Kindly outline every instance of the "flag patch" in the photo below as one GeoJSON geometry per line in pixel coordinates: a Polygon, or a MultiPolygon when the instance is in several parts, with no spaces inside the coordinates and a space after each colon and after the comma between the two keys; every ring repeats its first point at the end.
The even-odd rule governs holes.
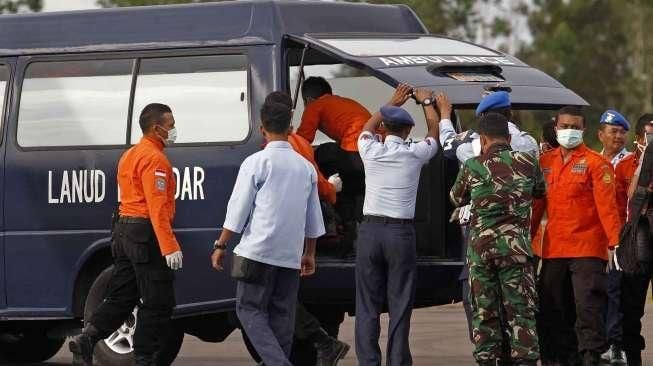
{"type": "Polygon", "coordinates": [[[164,177],[166,177],[166,175],[165,171],[161,170],[155,170],[155,176],[164,177]]]}

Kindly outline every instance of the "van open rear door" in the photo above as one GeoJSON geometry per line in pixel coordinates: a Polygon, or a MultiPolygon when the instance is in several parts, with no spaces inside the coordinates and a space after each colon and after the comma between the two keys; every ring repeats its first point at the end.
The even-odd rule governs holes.
{"type": "Polygon", "coordinates": [[[477,105],[480,100],[488,91],[503,90],[510,92],[513,109],[552,109],[564,105],[589,105],[585,100],[545,73],[529,66],[514,57],[474,44],[443,37],[429,35],[357,34],[306,34],[288,36],[292,41],[303,45],[308,49],[316,50],[346,64],[364,69],[369,73],[393,86],[403,82],[416,87],[428,87],[435,91],[442,90],[448,94],[453,104],[461,107],[477,105]]]}

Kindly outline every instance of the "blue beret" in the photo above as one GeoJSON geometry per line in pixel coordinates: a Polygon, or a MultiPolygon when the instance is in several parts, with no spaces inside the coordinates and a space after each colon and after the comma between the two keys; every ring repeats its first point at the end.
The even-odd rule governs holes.
{"type": "Polygon", "coordinates": [[[499,92],[494,92],[487,95],[481,100],[475,112],[476,116],[477,116],[486,111],[494,109],[507,108],[511,105],[510,101],[510,97],[508,93],[504,91],[497,91],[499,92]]]}
{"type": "Polygon", "coordinates": [[[607,110],[601,115],[600,122],[601,124],[605,124],[618,125],[623,127],[627,132],[629,129],[629,123],[623,115],[618,112],[614,110],[607,110]]]}
{"type": "Polygon", "coordinates": [[[409,113],[403,109],[399,107],[391,106],[383,106],[380,110],[381,115],[384,121],[391,123],[401,124],[409,126],[414,126],[415,123],[409,113]]]}

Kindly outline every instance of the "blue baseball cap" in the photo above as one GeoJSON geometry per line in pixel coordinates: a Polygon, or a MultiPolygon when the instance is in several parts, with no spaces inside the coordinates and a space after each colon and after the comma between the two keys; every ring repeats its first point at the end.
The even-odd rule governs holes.
{"type": "Polygon", "coordinates": [[[504,91],[497,91],[499,92],[494,92],[487,95],[481,100],[475,112],[476,117],[477,116],[486,111],[494,109],[507,108],[511,106],[509,93],[504,91]]]}
{"type": "Polygon", "coordinates": [[[621,126],[627,131],[629,131],[630,126],[628,121],[623,115],[618,112],[614,110],[607,110],[601,115],[600,120],[600,124],[608,124],[621,126]]]}
{"type": "Polygon", "coordinates": [[[383,106],[380,110],[381,115],[384,121],[389,123],[393,123],[405,125],[410,126],[414,126],[415,124],[412,118],[408,112],[403,109],[399,107],[393,106],[383,106]]]}

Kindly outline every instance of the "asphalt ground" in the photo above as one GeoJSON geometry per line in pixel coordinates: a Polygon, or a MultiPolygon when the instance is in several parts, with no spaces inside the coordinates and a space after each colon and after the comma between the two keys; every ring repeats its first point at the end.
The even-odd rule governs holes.
{"type": "MultiPolygon", "coordinates": [[[[461,304],[451,305],[421,309],[415,311],[412,318],[411,338],[410,342],[415,365],[437,365],[466,366],[473,365],[472,346],[468,339],[465,318],[461,304]]],[[[203,342],[192,336],[186,336],[181,351],[174,365],[187,366],[206,366],[211,365],[250,366],[254,365],[247,352],[241,338],[240,332],[236,331],[223,343],[209,343],[203,342]]],[[[353,339],[353,318],[347,317],[341,328],[341,339],[351,344],[352,348],[340,365],[345,366],[355,366],[356,362],[353,339]]],[[[72,357],[65,346],[55,357],[48,362],[36,365],[70,365],[72,357]]],[[[646,339],[653,339],[653,305],[648,304],[644,321],[644,332],[646,339]]],[[[385,346],[387,323],[387,317],[383,317],[381,346],[382,350],[385,346]]],[[[653,351],[644,351],[644,365],[653,365],[653,351]]]]}

